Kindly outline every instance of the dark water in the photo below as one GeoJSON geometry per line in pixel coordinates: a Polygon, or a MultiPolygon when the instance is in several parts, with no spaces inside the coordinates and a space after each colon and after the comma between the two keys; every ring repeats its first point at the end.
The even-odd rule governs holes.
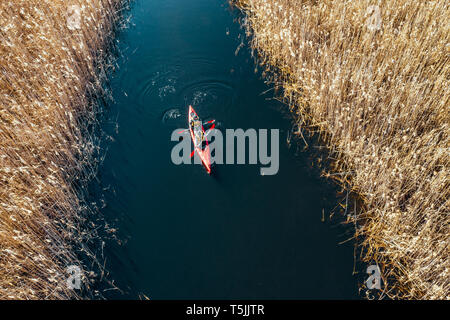
{"type": "Polygon", "coordinates": [[[297,153],[285,143],[287,131],[292,127],[290,121],[281,111],[284,107],[272,98],[274,93],[261,94],[268,89],[259,73],[255,73],[255,64],[246,45],[235,54],[244,34],[235,20],[239,13],[230,9],[224,0],[199,0],[136,0],[131,9],[131,26],[120,35],[122,57],[118,63],[120,68],[111,81],[115,103],[110,106],[111,120],[104,123],[104,130],[112,135],[115,141],[108,144],[108,153],[99,173],[107,205],[103,209],[104,216],[120,230],[118,236],[124,241],[121,246],[106,245],[107,265],[116,284],[124,291],[115,297],[137,298],[142,293],[153,299],[240,298],[357,298],[357,281],[353,275],[353,243],[337,244],[349,238],[349,228],[339,225],[339,219],[329,220],[329,214],[337,206],[336,187],[320,178],[318,170],[311,166],[312,156],[308,151],[297,153]],[[214,176],[208,176],[200,165],[174,166],[169,155],[175,143],[170,141],[171,132],[177,128],[187,126],[185,96],[188,104],[192,104],[202,118],[213,117],[221,123],[222,128],[280,128],[280,170],[276,176],[263,176],[259,174],[260,165],[218,165],[214,176]],[[326,222],[321,222],[323,210],[326,222]]]}

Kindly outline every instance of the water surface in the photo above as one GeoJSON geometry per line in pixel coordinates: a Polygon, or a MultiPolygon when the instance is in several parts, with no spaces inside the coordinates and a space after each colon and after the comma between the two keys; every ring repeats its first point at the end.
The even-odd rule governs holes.
{"type": "Polygon", "coordinates": [[[243,32],[234,20],[239,15],[223,0],[147,0],[136,1],[132,5],[130,27],[119,36],[122,57],[118,60],[119,70],[113,75],[112,88],[115,102],[109,106],[110,121],[105,121],[103,129],[115,139],[107,144],[108,152],[99,174],[106,202],[103,213],[119,231],[118,237],[123,241],[121,246],[106,245],[107,263],[111,276],[124,293],[118,297],[135,298],[142,294],[154,299],[241,298],[310,298],[357,298],[357,283],[353,275],[353,243],[337,244],[349,237],[348,228],[339,225],[338,220],[329,221],[328,215],[337,206],[336,187],[320,178],[318,170],[311,166],[312,156],[308,151],[297,153],[284,142],[292,123],[280,110],[286,108],[273,99],[273,92],[261,94],[269,89],[261,77],[246,45],[236,52],[243,40],[243,32]],[[260,165],[216,166],[215,176],[208,176],[200,165],[175,166],[171,163],[170,152],[175,143],[170,141],[171,131],[187,125],[187,104],[192,104],[201,117],[218,119],[222,128],[280,128],[280,170],[276,176],[263,176],[259,174],[260,165]],[[325,212],[325,223],[320,220],[325,212]]]}

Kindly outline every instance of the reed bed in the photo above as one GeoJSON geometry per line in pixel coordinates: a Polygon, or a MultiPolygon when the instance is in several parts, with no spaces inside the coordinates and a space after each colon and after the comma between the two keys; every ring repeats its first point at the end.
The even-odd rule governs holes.
{"type": "Polygon", "coordinates": [[[450,161],[449,55],[450,19],[449,3],[445,0],[427,1],[387,0],[374,1],[364,0],[242,0],[233,2],[244,12],[243,22],[259,61],[272,76],[274,86],[283,89],[283,97],[295,117],[300,133],[305,129],[318,133],[328,147],[334,160],[326,176],[338,179],[341,184],[359,195],[364,204],[348,219],[355,224],[355,236],[360,240],[362,261],[372,264],[378,264],[382,271],[383,283],[379,296],[404,299],[450,299],[449,227],[450,161]]]}
{"type": "MultiPolygon", "coordinates": [[[[83,251],[86,257],[90,255],[84,243],[90,235],[82,189],[95,172],[95,154],[97,146],[91,129],[95,126],[98,108],[97,99],[105,94],[103,85],[109,68],[107,48],[112,44],[112,38],[122,4],[117,0],[16,0],[0,2],[0,299],[54,299],[83,298],[84,292],[68,288],[66,281],[69,276],[66,269],[70,265],[84,266],[79,253],[83,251]]],[[[83,272],[83,282],[90,283],[83,272]]]]}

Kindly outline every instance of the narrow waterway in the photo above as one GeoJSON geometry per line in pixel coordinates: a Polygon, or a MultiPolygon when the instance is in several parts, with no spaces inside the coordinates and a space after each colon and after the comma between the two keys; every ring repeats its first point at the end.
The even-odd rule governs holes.
{"type": "Polygon", "coordinates": [[[137,0],[132,3],[130,27],[121,32],[119,68],[111,81],[115,102],[108,107],[109,121],[105,121],[102,128],[113,138],[104,146],[108,149],[98,177],[102,187],[105,204],[102,212],[111,225],[119,230],[117,235],[122,242],[120,246],[106,246],[105,255],[110,276],[124,292],[112,297],[137,298],[143,294],[153,299],[302,298],[357,298],[357,280],[353,275],[353,245],[351,241],[339,244],[350,237],[349,228],[341,225],[335,217],[330,221],[329,215],[334,209],[338,217],[336,187],[320,177],[318,169],[311,165],[313,155],[306,151],[297,152],[286,144],[286,136],[291,127],[290,119],[281,111],[285,107],[273,99],[273,94],[258,72],[236,18],[238,14],[223,0],[137,0]],[[278,175],[260,176],[260,165],[217,165],[213,176],[207,175],[201,165],[174,165],[171,161],[171,150],[176,143],[169,140],[173,129],[187,127],[187,104],[192,104],[202,118],[216,118],[222,128],[280,128],[280,165],[278,175]]]}

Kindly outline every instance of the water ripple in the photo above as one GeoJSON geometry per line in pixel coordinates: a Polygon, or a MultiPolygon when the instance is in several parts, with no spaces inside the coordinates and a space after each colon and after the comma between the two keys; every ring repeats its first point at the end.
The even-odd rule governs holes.
{"type": "MultiPolygon", "coordinates": [[[[171,64],[159,64],[159,58],[148,59],[148,63],[144,65],[132,64],[126,76],[121,80],[124,90],[126,89],[127,95],[136,105],[139,112],[143,112],[153,117],[160,117],[171,106],[193,105],[198,109],[207,108],[217,108],[221,105],[228,104],[233,100],[234,89],[229,78],[230,74],[223,70],[217,68],[219,62],[207,57],[198,56],[195,52],[187,52],[172,59],[171,64]]],[[[168,121],[168,117],[162,121],[168,121]]],[[[185,114],[184,109],[180,112],[185,114]]]]}

